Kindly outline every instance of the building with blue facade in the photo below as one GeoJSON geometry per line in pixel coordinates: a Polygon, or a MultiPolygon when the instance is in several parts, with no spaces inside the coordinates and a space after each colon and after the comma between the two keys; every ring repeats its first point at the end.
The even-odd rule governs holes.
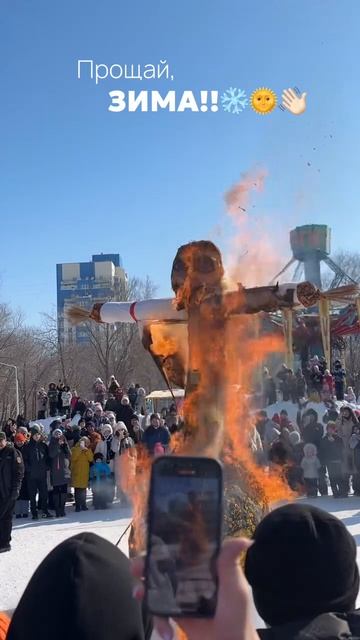
{"type": "Polygon", "coordinates": [[[74,327],[67,320],[66,314],[67,308],[74,305],[90,309],[94,303],[112,300],[123,300],[127,276],[122,266],[119,254],[95,254],[90,262],[57,264],[57,312],[59,340],[63,343],[88,343],[88,336],[85,324],[74,327]]]}

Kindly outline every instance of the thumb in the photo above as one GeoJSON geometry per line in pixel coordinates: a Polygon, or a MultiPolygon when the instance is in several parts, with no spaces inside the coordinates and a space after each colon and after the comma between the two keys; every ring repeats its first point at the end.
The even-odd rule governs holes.
{"type": "Polygon", "coordinates": [[[307,95],[306,91],[305,93],[304,91],[301,96],[301,99],[304,99],[304,101],[307,95]]]}
{"type": "Polygon", "coordinates": [[[225,541],[218,562],[219,590],[219,596],[229,602],[239,597],[239,591],[246,592],[249,587],[239,562],[240,557],[242,553],[246,552],[253,543],[252,541],[244,538],[238,538],[225,541]]]}

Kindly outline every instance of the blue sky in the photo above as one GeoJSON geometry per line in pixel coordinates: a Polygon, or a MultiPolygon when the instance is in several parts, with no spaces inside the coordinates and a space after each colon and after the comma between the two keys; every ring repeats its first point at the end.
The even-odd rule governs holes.
{"type": "Polygon", "coordinates": [[[171,262],[180,243],[208,237],[219,224],[229,233],[224,214],[223,194],[245,171],[259,165],[268,169],[265,192],[256,198],[256,214],[264,217],[272,242],[283,252],[283,239],[293,226],[309,222],[330,224],[334,248],[358,249],[359,137],[358,27],[360,16],[359,0],[305,0],[301,3],[290,0],[192,0],[174,1],[66,0],[3,0],[0,11],[1,91],[0,209],[1,219],[0,299],[24,310],[29,323],[39,323],[40,311],[49,311],[55,303],[55,263],[88,260],[93,252],[119,252],[128,273],[142,277],[148,274],[159,287],[159,295],[170,294],[169,278],[171,262]],[[108,112],[109,90],[156,89],[162,92],[209,89],[225,90],[232,85],[249,92],[260,86],[270,86],[279,96],[284,88],[295,86],[308,93],[308,109],[300,118],[277,110],[263,117],[248,108],[240,115],[219,113],[108,112]],[[175,78],[173,82],[105,80],[96,86],[94,80],[76,78],[77,59],[93,59],[96,63],[145,64],[167,59],[175,78]]]}

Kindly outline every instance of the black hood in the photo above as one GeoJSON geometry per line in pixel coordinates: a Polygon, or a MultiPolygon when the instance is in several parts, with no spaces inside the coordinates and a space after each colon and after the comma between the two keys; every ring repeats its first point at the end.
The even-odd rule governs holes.
{"type": "Polygon", "coordinates": [[[8,634],[7,640],[23,640],[28,637],[38,640],[85,640],[150,640],[152,629],[151,617],[132,596],[133,581],[130,572],[130,561],[115,545],[92,533],[82,533],[67,540],[51,551],[33,575],[14,613],[8,634]]]}
{"type": "Polygon", "coordinates": [[[316,616],[328,612],[348,613],[354,610],[359,587],[359,573],[356,561],[357,550],[355,541],[341,520],[322,510],[310,505],[295,503],[276,509],[265,517],[257,527],[254,536],[254,543],[247,552],[245,564],[245,574],[253,590],[255,604],[258,612],[265,622],[270,625],[281,625],[316,616]]]}

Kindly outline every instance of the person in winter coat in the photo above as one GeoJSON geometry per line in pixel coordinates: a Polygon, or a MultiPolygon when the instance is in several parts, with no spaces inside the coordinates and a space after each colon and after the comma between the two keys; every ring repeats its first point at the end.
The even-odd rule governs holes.
{"type": "Polygon", "coordinates": [[[51,417],[55,417],[58,413],[58,392],[55,383],[50,383],[49,386],[47,394],[49,405],[49,414],[51,417]]]}
{"type": "Polygon", "coordinates": [[[141,426],[140,421],[138,416],[134,414],[134,415],[131,420],[131,423],[129,431],[130,437],[134,440],[135,444],[139,444],[142,440],[144,432],[144,431],[141,426]]]}
{"type": "Polygon", "coordinates": [[[82,416],[85,413],[86,409],[86,405],[84,401],[83,401],[81,397],[78,397],[76,401],[73,405],[72,408],[71,415],[72,419],[74,417],[76,413],[78,413],[82,416]]]}
{"type": "Polygon", "coordinates": [[[306,396],[306,380],[304,375],[303,374],[301,369],[298,369],[296,373],[296,395],[297,403],[298,401],[306,396]]]}
{"type": "Polygon", "coordinates": [[[49,553],[32,576],[13,615],[8,633],[7,640],[23,640],[28,638],[39,640],[95,640],[150,640],[153,628],[152,621],[145,604],[141,604],[133,595],[134,584],[129,559],[114,545],[103,538],[91,533],[84,532],[67,539],[49,553]]]}
{"type": "MultiPolygon", "coordinates": [[[[305,444],[315,444],[319,457],[321,464],[321,444],[324,433],[324,426],[318,422],[318,413],[313,409],[309,409],[302,415],[300,431],[302,438],[305,444]]],[[[326,479],[326,467],[322,464],[319,471],[318,483],[319,491],[322,496],[328,495],[328,487],[326,479]]]]}
{"type": "Polygon", "coordinates": [[[37,393],[36,401],[37,409],[37,419],[45,419],[46,417],[46,412],[48,401],[48,396],[46,391],[44,388],[40,388],[38,392],[37,393]]]}
{"type": "Polygon", "coordinates": [[[104,412],[101,404],[97,403],[94,407],[94,415],[92,421],[94,423],[95,427],[96,430],[99,431],[101,425],[102,425],[104,417],[104,412]]]}
{"type": "Polygon", "coordinates": [[[24,473],[23,460],[20,452],[15,449],[12,444],[7,443],[5,432],[0,432],[0,553],[10,551],[11,545],[12,520],[15,503],[18,497],[24,473]]]}
{"type": "Polygon", "coordinates": [[[74,425],[72,428],[72,443],[73,444],[69,443],[70,448],[74,447],[79,441],[81,437],[81,430],[80,425],[74,425]]]}
{"type": "Polygon", "coordinates": [[[249,431],[249,447],[255,461],[259,465],[264,464],[264,454],[262,442],[258,431],[254,425],[249,431]]]}
{"type": "Polygon", "coordinates": [[[313,409],[308,409],[303,415],[301,419],[302,425],[300,429],[303,441],[306,443],[310,443],[315,445],[319,450],[324,433],[324,427],[318,421],[318,413],[313,409]]]}
{"type": "Polygon", "coordinates": [[[289,400],[290,397],[289,390],[288,386],[286,382],[288,375],[289,370],[286,364],[284,363],[281,367],[280,371],[277,373],[276,378],[280,381],[279,383],[279,387],[282,394],[283,400],[285,401],[289,400]]]}
{"type": "Polygon", "coordinates": [[[68,489],[68,483],[70,482],[71,474],[70,470],[71,454],[70,448],[63,433],[60,429],[55,429],[52,435],[49,445],[50,472],[51,482],[53,489],[53,503],[57,517],[65,517],[65,506],[68,489]]]}
{"type": "Polygon", "coordinates": [[[130,491],[136,476],[136,461],[137,457],[135,445],[126,427],[125,423],[119,422],[116,426],[114,436],[111,445],[111,449],[114,453],[113,466],[114,464],[115,481],[118,497],[125,506],[129,504],[129,499],[130,491]]]}
{"type": "Polygon", "coordinates": [[[101,453],[103,456],[104,460],[109,466],[111,474],[110,477],[111,482],[108,482],[108,501],[111,502],[113,501],[115,494],[115,475],[114,462],[115,454],[112,448],[113,433],[113,429],[111,425],[106,423],[101,426],[101,434],[102,440],[97,443],[94,454],[101,453]]]}
{"type": "Polygon", "coordinates": [[[6,437],[8,441],[14,443],[16,433],[17,429],[16,421],[11,418],[9,418],[6,423],[4,430],[6,437]]]}
{"type": "Polygon", "coordinates": [[[128,398],[129,398],[130,404],[134,412],[136,409],[137,400],[137,396],[138,394],[137,389],[134,383],[132,383],[129,387],[127,394],[128,398]]]}
{"type": "Polygon", "coordinates": [[[99,403],[103,406],[105,405],[105,399],[107,391],[105,385],[101,379],[102,378],[96,378],[95,382],[94,382],[93,386],[94,402],[99,403]]]}
{"type": "Polygon", "coordinates": [[[113,434],[113,430],[110,424],[104,423],[106,424],[101,425],[101,439],[97,443],[94,451],[94,455],[98,453],[102,454],[105,461],[109,463],[111,459],[111,445],[113,434]]]}
{"type": "Polygon", "coordinates": [[[289,433],[289,446],[291,463],[289,466],[287,477],[290,488],[294,491],[296,491],[301,494],[304,490],[303,472],[301,467],[301,463],[304,456],[304,444],[301,440],[300,435],[296,430],[289,433]]]}
{"type": "Polygon", "coordinates": [[[131,428],[131,421],[134,415],[134,411],[130,403],[128,396],[124,395],[121,399],[120,404],[116,411],[116,416],[117,422],[124,422],[128,430],[131,428]]]}
{"type": "Polygon", "coordinates": [[[72,396],[70,405],[71,413],[70,417],[74,417],[72,415],[72,413],[76,405],[80,398],[78,394],[76,389],[73,389],[71,392],[72,396]]]}
{"type": "Polygon", "coordinates": [[[111,412],[117,413],[116,412],[116,411],[120,403],[120,401],[116,400],[115,396],[109,394],[107,401],[106,401],[104,409],[106,413],[111,412]]]}
{"type": "Polygon", "coordinates": [[[136,385],[137,389],[137,394],[136,411],[142,415],[145,415],[146,405],[146,392],[144,388],[136,385]]]}
{"type": "Polygon", "coordinates": [[[48,499],[47,476],[47,472],[49,468],[49,462],[48,447],[46,443],[42,441],[41,428],[36,424],[31,427],[30,431],[31,437],[29,442],[24,446],[22,451],[27,478],[30,501],[31,513],[34,520],[38,520],[38,514],[36,500],[37,493],[39,493],[39,500],[42,513],[42,517],[50,518],[53,517],[48,510],[48,499]]]}
{"type": "Polygon", "coordinates": [[[275,382],[268,369],[265,367],[263,371],[263,406],[271,405],[275,403],[277,399],[276,394],[276,386],[275,382]]]}
{"type": "Polygon", "coordinates": [[[271,511],[256,528],[253,543],[248,550],[245,559],[245,575],[251,587],[256,608],[267,628],[257,630],[261,640],[300,640],[304,638],[315,640],[339,640],[343,638],[354,639],[360,637],[360,613],[355,611],[356,601],[359,589],[359,572],[356,561],[356,543],[342,521],[333,515],[310,505],[293,503],[271,511]],[[271,575],[271,589],[268,583],[271,575]]]}
{"type": "Polygon", "coordinates": [[[323,384],[324,386],[325,384],[328,386],[329,390],[330,396],[333,397],[334,391],[334,382],[333,377],[330,372],[329,369],[326,369],[324,373],[323,384]]]}
{"type": "Polygon", "coordinates": [[[304,447],[304,456],[301,462],[301,467],[303,471],[303,474],[307,497],[310,498],[315,498],[318,494],[318,487],[319,473],[321,466],[320,460],[317,455],[317,450],[316,446],[308,442],[304,447]]]}
{"type": "Polygon", "coordinates": [[[59,383],[57,387],[58,397],[57,403],[58,413],[60,416],[63,415],[62,394],[64,390],[64,385],[60,380],[59,383]]]}
{"type": "Polygon", "coordinates": [[[344,401],[344,389],[346,373],[342,366],[340,361],[336,360],[334,364],[334,369],[332,373],[334,382],[336,398],[340,401],[344,401]]]}
{"type": "Polygon", "coordinates": [[[86,423],[93,422],[94,414],[94,413],[93,409],[89,408],[87,408],[84,413],[83,416],[84,419],[86,423]]]}
{"type": "Polygon", "coordinates": [[[337,421],[339,417],[339,413],[337,410],[336,406],[333,406],[328,408],[326,412],[323,416],[322,422],[326,425],[329,421],[335,422],[337,421]]]}
{"type": "Polygon", "coordinates": [[[343,467],[344,481],[346,485],[346,496],[350,491],[350,478],[355,472],[353,451],[350,445],[350,440],[355,428],[359,423],[353,410],[349,407],[344,406],[340,410],[340,416],[336,422],[338,435],[342,439],[343,445],[343,467]]]}
{"type": "Polygon", "coordinates": [[[105,411],[105,413],[106,423],[109,423],[113,430],[116,424],[116,415],[114,412],[110,411],[105,411]]]}
{"type": "Polygon", "coordinates": [[[75,512],[85,511],[89,510],[86,505],[86,490],[89,484],[90,466],[93,462],[94,457],[90,446],[90,442],[88,438],[82,437],[74,447],[71,452],[71,484],[75,490],[75,512]]]}
{"type": "Polygon", "coordinates": [[[167,450],[169,446],[171,438],[169,431],[166,426],[161,426],[161,423],[159,414],[152,414],[150,420],[150,426],[146,430],[143,435],[142,441],[146,447],[150,455],[154,454],[153,453],[154,447],[156,443],[159,443],[167,450]]]}
{"type": "MultiPolygon", "coordinates": [[[[25,471],[25,467],[23,464],[24,468],[24,475],[22,480],[20,489],[18,497],[15,504],[15,514],[17,519],[28,518],[29,510],[29,502],[30,498],[29,494],[28,489],[27,479],[25,471]]],[[[24,446],[27,442],[27,437],[23,434],[20,433],[15,435],[15,441],[14,445],[15,449],[21,453],[24,446]]]]}
{"type": "Polygon", "coordinates": [[[86,425],[88,436],[90,443],[90,447],[93,453],[95,452],[96,447],[99,442],[101,442],[101,435],[95,429],[95,424],[92,422],[88,422],[86,425]]]}
{"type": "Polygon", "coordinates": [[[320,370],[318,365],[315,365],[310,376],[311,384],[312,389],[316,392],[321,396],[322,389],[323,385],[323,379],[324,377],[320,370]]]}
{"type": "Polygon", "coordinates": [[[285,445],[281,440],[274,442],[269,449],[268,454],[268,460],[270,464],[270,472],[273,467],[283,467],[285,472],[285,468],[292,462],[291,457],[291,453],[290,448],[285,445]]]}
{"type": "Polygon", "coordinates": [[[352,479],[353,488],[355,496],[360,497],[360,424],[353,426],[353,433],[350,439],[349,444],[350,449],[353,451],[353,455],[354,471],[352,479]]]}
{"type": "Polygon", "coordinates": [[[120,386],[114,375],[112,375],[110,379],[110,383],[108,389],[108,393],[113,396],[115,396],[116,392],[120,387],[120,386]]]}
{"type": "Polygon", "coordinates": [[[93,495],[93,505],[95,510],[108,508],[109,504],[112,500],[111,473],[110,467],[106,462],[102,453],[95,453],[94,458],[94,463],[90,470],[90,484],[93,495]]]}
{"type": "Polygon", "coordinates": [[[63,412],[66,417],[70,417],[71,411],[71,405],[72,395],[70,389],[70,387],[66,385],[63,389],[61,396],[63,412]]]}
{"type": "Polygon", "coordinates": [[[174,404],[169,408],[169,412],[165,418],[165,424],[171,434],[175,433],[181,430],[182,426],[182,424],[180,416],[178,415],[176,405],[174,404]]]}
{"type": "Polygon", "coordinates": [[[82,419],[82,414],[79,412],[75,412],[71,419],[71,423],[70,423],[72,427],[74,426],[78,426],[80,422],[82,419]]]}
{"type": "Polygon", "coordinates": [[[274,443],[280,440],[280,436],[281,434],[279,429],[277,429],[275,424],[271,420],[267,419],[265,423],[264,433],[263,440],[263,446],[265,461],[266,463],[269,459],[269,452],[274,443]]]}
{"type": "Polygon", "coordinates": [[[344,489],[343,462],[343,441],[337,434],[337,427],[335,422],[329,421],[326,427],[326,434],[321,443],[321,447],[320,452],[323,463],[326,467],[328,472],[331,487],[334,498],[344,497],[344,491],[346,491],[346,486],[344,489]]]}
{"type": "Polygon", "coordinates": [[[348,386],[347,391],[345,395],[345,400],[350,403],[355,404],[356,404],[356,396],[352,386],[348,386]]]}

